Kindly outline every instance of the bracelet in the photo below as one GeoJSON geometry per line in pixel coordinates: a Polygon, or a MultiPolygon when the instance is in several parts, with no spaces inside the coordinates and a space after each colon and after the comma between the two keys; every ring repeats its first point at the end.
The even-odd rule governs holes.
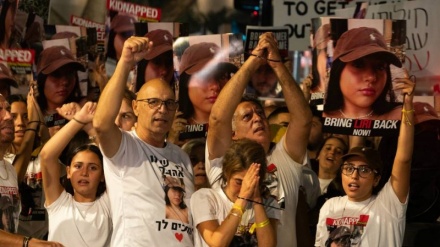
{"type": "Polygon", "coordinates": [[[241,211],[235,208],[233,208],[231,209],[229,214],[230,214],[237,217],[241,219],[241,218],[243,214],[241,211]]]}
{"type": "Polygon", "coordinates": [[[230,212],[230,214],[239,218],[240,220],[242,216],[235,212],[230,212]]]}
{"type": "Polygon", "coordinates": [[[86,123],[78,120],[74,117],[71,119],[73,120],[80,124],[84,125],[88,124],[86,123]]]}
{"type": "Polygon", "coordinates": [[[23,245],[21,246],[26,247],[28,247],[29,241],[33,238],[29,236],[25,236],[23,240],[23,245]]]}
{"type": "Polygon", "coordinates": [[[258,58],[261,59],[273,62],[282,62],[282,60],[276,60],[262,57],[258,55],[251,53],[248,54],[251,56],[253,56],[258,58]]]}
{"type": "Polygon", "coordinates": [[[249,233],[254,234],[252,233],[256,230],[254,229],[261,228],[262,228],[270,224],[270,220],[268,219],[266,219],[266,220],[260,223],[253,223],[249,231],[249,233]]]}
{"type": "Polygon", "coordinates": [[[37,133],[37,130],[36,129],[28,128],[24,131],[26,132],[27,131],[35,131],[33,132],[37,133]]]}
{"type": "Polygon", "coordinates": [[[408,113],[412,113],[416,111],[414,109],[408,110],[404,110],[406,109],[402,108],[402,114],[403,112],[402,120],[406,120],[405,121],[406,124],[411,126],[412,125],[409,119],[408,114],[408,113]]]}
{"type": "Polygon", "coordinates": [[[232,208],[235,209],[239,210],[242,216],[244,214],[245,208],[235,205],[234,204],[232,208]]]}
{"type": "Polygon", "coordinates": [[[408,110],[402,109],[403,114],[404,113],[408,113],[415,112],[415,110],[414,109],[408,110]]]}

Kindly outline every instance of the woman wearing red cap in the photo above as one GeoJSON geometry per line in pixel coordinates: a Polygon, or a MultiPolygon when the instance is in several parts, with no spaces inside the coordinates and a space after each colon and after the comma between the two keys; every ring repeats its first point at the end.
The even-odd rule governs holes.
{"type": "Polygon", "coordinates": [[[405,226],[405,219],[408,202],[411,163],[414,143],[414,114],[413,97],[414,83],[405,79],[406,86],[402,86],[404,97],[403,109],[396,155],[393,164],[391,177],[381,190],[378,185],[382,174],[383,166],[379,152],[371,148],[359,147],[352,148],[343,158],[341,169],[342,185],[347,196],[331,198],[321,207],[317,230],[315,246],[326,246],[332,236],[332,232],[342,227],[347,227],[351,230],[350,239],[350,246],[402,246],[405,226]]]}
{"type": "Polygon", "coordinates": [[[402,64],[398,57],[388,50],[384,37],[374,28],[361,27],[348,30],[337,40],[337,44],[334,51],[333,60],[324,107],[324,117],[360,119],[399,119],[400,115],[400,107],[398,113],[387,114],[401,104],[396,102],[396,97],[393,90],[406,89],[412,85],[409,81],[407,74],[404,78],[396,78],[394,82],[395,86],[393,89],[390,66],[402,67],[402,64]]]}
{"type": "Polygon", "coordinates": [[[37,78],[38,94],[36,98],[42,112],[47,117],[56,113],[56,109],[66,103],[79,101],[81,94],[79,86],[79,81],[77,71],[85,71],[85,68],[74,57],[70,50],[63,46],[53,46],[43,50],[39,57],[37,68],[37,78]]]}

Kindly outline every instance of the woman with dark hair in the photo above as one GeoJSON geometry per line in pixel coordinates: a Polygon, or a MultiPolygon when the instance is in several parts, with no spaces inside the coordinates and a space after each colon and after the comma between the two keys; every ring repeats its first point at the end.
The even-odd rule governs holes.
{"type": "Polygon", "coordinates": [[[14,123],[14,140],[12,144],[8,153],[14,156],[19,150],[24,137],[27,124],[29,120],[28,117],[28,112],[26,99],[21,95],[11,95],[8,99],[11,109],[11,113],[14,123]]]}
{"type": "Polygon", "coordinates": [[[173,36],[169,31],[161,29],[157,29],[149,32],[145,35],[153,45],[153,49],[148,52],[144,57],[137,65],[136,89],[135,92],[139,91],[143,84],[144,84],[152,79],[161,78],[168,83],[174,90],[175,86],[174,84],[175,82],[173,60],[173,36]]]}
{"type": "Polygon", "coordinates": [[[187,205],[185,204],[184,199],[185,193],[185,189],[182,181],[177,178],[168,176],[164,179],[166,184],[164,189],[165,191],[166,215],[166,219],[171,219],[178,220],[187,224],[189,224],[188,211],[187,205]]]}
{"type": "Polygon", "coordinates": [[[220,53],[220,49],[216,44],[212,43],[203,42],[201,43],[192,45],[185,50],[181,58],[179,71],[180,75],[179,80],[179,110],[183,113],[182,117],[187,120],[188,124],[204,124],[208,122],[212,106],[216,100],[220,91],[226,83],[237,70],[236,66],[228,62],[221,61],[215,56],[220,53]]]}
{"type": "Polygon", "coordinates": [[[400,114],[393,114],[392,118],[388,115],[384,117],[384,114],[389,112],[402,103],[396,103],[396,98],[393,91],[399,87],[393,88],[391,75],[390,64],[401,68],[402,64],[398,57],[388,50],[383,36],[374,28],[361,27],[348,30],[338,39],[335,47],[324,106],[324,116],[329,117],[361,119],[398,119],[400,114]]]}
{"type": "Polygon", "coordinates": [[[262,146],[256,142],[246,139],[242,139],[233,143],[223,158],[223,171],[218,179],[222,184],[222,188],[212,189],[203,188],[197,191],[191,196],[191,212],[193,216],[195,230],[195,246],[276,246],[277,239],[276,231],[280,213],[277,202],[271,197],[264,183],[267,165],[266,155],[262,146]]]}
{"type": "Polygon", "coordinates": [[[112,225],[110,215],[110,207],[108,198],[105,188],[103,165],[103,157],[98,147],[93,144],[84,144],[74,149],[67,158],[66,170],[69,186],[64,187],[59,183],[60,171],[58,158],[63,150],[78,131],[91,128],[91,123],[97,103],[87,102],[80,110],[78,104],[68,104],[58,109],[59,114],[71,120],[45,144],[40,154],[43,178],[43,185],[46,198],[45,205],[49,215],[49,234],[48,239],[57,241],[67,246],[107,246],[110,242],[112,225]]]}
{"type": "Polygon", "coordinates": [[[136,22],[135,17],[128,15],[118,13],[112,18],[110,26],[109,40],[107,50],[107,57],[114,59],[118,61],[120,57],[122,52],[122,48],[125,40],[134,35],[135,29],[134,23],[136,22]]]}
{"type": "Polygon", "coordinates": [[[348,147],[344,140],[336,136],[328,136],[323,142],[321,147],[318,152],[317,158],[316,158],[318,165],[317,174],[319,179],[321,190],[321,194],[325,194],[329,185],[336,176],[342,163],[342,156],[348,151],[348,147]]]}
{"type": "Polygon", "coordinates": [[[404,80],[401,85],[403,97],[403,106],[397,150],[393,162],[391,175],[384,187],[378,186],[383,173],[383,162],[379,152],[373,148],[363,147],[355,147],[342,157],[343,162],[340,168],[340,173],[343,189],[346,195],[332,198],[326,201],[320,211],[317,227],[315,246],[325,246],[332,237],[333,230],[346,225],[350,230],[350,246],[402,246],[406,219],[406,213],[408,202],[411,169],[414,141],[414,129],[415,121],[413,99],[414,83],[409,80],[404,80]]]}
{"type": "Polygon", "coordinates": [[[56,113],[56,109],[66,103],[71,102],[78,102],[81,96],[81,92],[79,86],[79,81],[77,71],[85,71],[85,68],[74,57],[70,50],[63,46],[55,46],[44,49],[40,55],[37,67],[37,80],[38,94],[36,98],[42,112],[46,116],[48,116],[56,113]]]}
{"type": "Polygon", "coordinates": [[[193,167],[194,175],[194,185],[196,190],[203,188],[210,188],[209,182],[207,176],[205,168],[205,150],[206,140],[203,138],[198,138],[196,139],[192,139],[182,145],[182,150],[187,153],[191,161],[193,167]]]}
{"type": "Polygon", "coordinates": [[[16,12],[18,8],[18,0],[0,0],[0,9],[1,7],[0,14],[0,49],[18,48],[20,47],[14,39],[15,20],[16,12]]]}

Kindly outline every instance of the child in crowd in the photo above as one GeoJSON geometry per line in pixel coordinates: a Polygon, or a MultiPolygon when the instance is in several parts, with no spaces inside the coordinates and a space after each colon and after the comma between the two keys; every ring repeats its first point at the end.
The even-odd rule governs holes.
{"type": "Polygon", "coordinates": [[[328,246],[335,242],[344,246],[402,246],[405,226],[405,218],[408,201],[411,162],[414,143],[414,118],[413,95],[415,83],[408,79],[400,79],[396,87],[402,90],[404,99],[397,151],[394,160],[391,177],[381,190],[378,186],[382,173],[383,165],[378,151],[372,148],[360,147],[355,147],[342,157],[343,163],[341,167],[342,185],[347,196],[331,198],[321,208],[317,229],[315,246],[328,246]]]}
{"type": "Polygon", "coordinates": [[[98,147],[93,144],[80,145],[71,152],[66,165],[67,176],[68,180],[64,188],[59,181],[60,173],[58,157],[76,133],[82,129],[86,130],[91,127],[91,123],[97,103],[88,102],[80,109],[79,105],[73,103],[65,105],[57,110],[59,114],[70,120],[65,126],[46,143],[40,154],[42,167],[44,191],[46,198],[45,206],[49,215],[49,240],[57,241],[66,246],[109,246],[112,228],[109,200],[105,188],[103,166],[103,157],[98,147]]]}
{"type": "Polygon", "coordinates": [[[191,198],[191,210],[196,228],[194,235],[196,246],[276,246],[276,232],[277,226],[280,215],[278,205],[274,199],[268,195],[268,190],[263,183],[265,177],[267,164],[266,156],[263,147],[256,142],[247,139],[243,139],[233,143],[225,154],[223,161],[223,171],[218,179],[222,184],[222,188],[210,189],[201,189],[195,192],[191,198]]]}

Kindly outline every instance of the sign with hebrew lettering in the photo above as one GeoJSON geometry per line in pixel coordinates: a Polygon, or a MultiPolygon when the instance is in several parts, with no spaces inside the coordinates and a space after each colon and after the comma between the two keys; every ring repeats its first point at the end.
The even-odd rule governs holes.
{"type": "Polygon", "coordinates": [[[416,95],[427,95],[440,94],[440,71],[438,66],[440,63],[440,50],[437,48],[440,43],[440,35],[438,31],[438,26],[440,22],[440,6],[436,0],[424,0],[422,1],[408,1],[400,3],[377,6],[368,6],[367,18],[380,19],[402,19],[406,20],[406,42],[405,65],[411,75],[414,75],[417,79],[416,95]]]}
{"type": "MultiPolygon", "coordinates": [[[[289,30],[289,41],[291,50],[306,50],[310,45],[309,40],[311,25],[311,19],[323,16],[336,16],[336,12],[338,9],[353,8],[362,3],[361,1],[357,1],[347,0],[343,1],[339,0],[319,0],[315,1],[297,0],[286,0],[282,1],[273,1],[274,15],[273,25],[278,26],[287,26],[289,30]]],[[[379,4],[405,2],[405,0],[369,0],[370,6],[373,6],[379,4]]]]}

